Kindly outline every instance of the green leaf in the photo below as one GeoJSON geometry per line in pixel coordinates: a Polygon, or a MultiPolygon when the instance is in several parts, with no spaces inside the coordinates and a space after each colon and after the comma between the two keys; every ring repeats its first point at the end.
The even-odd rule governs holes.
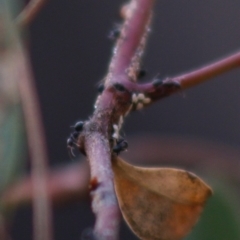
{"type": "Polygon", "coordinates": [[[238,195],[236,194],[237,190],[228,183],[223,181],[224,180],[216,179],[213,181],[217,181],[217,184],[210,184],[213,188],[214,193],[207,203],[206,207],[203,212],[202,216],[200,218],[199,222],[193,230],[191,234],[185,240],[240,240],[240,206],[239,204],[240,200],[238,195]]]}
{"type": "Polygon", "coordinates": [[[26,147],[25,134],[22,113],[21,109],[19,105],[16,105],[9,109],[7,116],[4,117],[4,120],[1,124],[0,133],[0,141],[1,145],[0,152],[0,192],[2,191],[11,183],[22,174],[24,168],[26,156],[26,147]]]}
{"type": "Polygon", "coordinates": [[[13,19],[19,5],[15,0],[0,0],[0,75],[0,193],[21,174],[25,164],[26,154],[26,146],[24,124],[18,86],[19,77],[18,60],[16,55],[19,51],[20,43],[17,29],[13,21],[13,19]]]}

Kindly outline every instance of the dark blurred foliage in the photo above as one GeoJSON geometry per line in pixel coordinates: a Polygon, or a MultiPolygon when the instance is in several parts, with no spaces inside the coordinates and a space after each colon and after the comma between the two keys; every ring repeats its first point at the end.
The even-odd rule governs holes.
{"type": "MultiPolygon", "coordinates": [[[[50,159],[50,164],[54,165],[70,161],[66,148],[66,140],[71,130],[69,127],[79,120],[87,119],[91,115],[96,94],[97,84],[105,75],[111,56],[113,44],[107,37],[114,23],[120,23],[119,9],[123,1],[92,0],[84,1],[50,0],[31,26],[28,38],[30,56],[39,94],[46,133],[50,159]]],[[[240,33],[239,29],[240,15],[240,2],[236,0],[229,1],[223,0],[201,1],[162,1],[158,0],[155,7],[152,28],[143,64],[148,73],[143,81],[152,80],[158,73],[160,77],[173,76],[191,70],[223,57],[240,49],[240,33]]],[[[238,147],[240,143],[240,111],[239,107],[240,97],[239,93],[240,85],[239,78],[240,74],[239,70],[235,70],[209,82],[164,100],[139,113],[132,114],[125,123],[124,130],[126,137],[139,133],[149,132],[160,135],[167,134],[184,136],[189,135],[193,137],[207,139],[238,147]]],[[[93,225],[94,219],[89,203],[85,202],[62,207],[54,208],[56,240],[79,239],[83,230],[93,225]]],[[[13,240],[31,240],[31,209],[25,207],[20,209],[17,213],[13,223],[12,232],[13,240]]],[[[129,231],[121,239],[135,239],[129,231]]]]}

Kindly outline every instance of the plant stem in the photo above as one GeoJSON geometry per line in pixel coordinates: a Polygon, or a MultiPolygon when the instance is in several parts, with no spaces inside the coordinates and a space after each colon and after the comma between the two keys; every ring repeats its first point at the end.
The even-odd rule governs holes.
{"type": "Polygon", "coordinates": [[[84,150],[90,163],[91,180],[90,184],[92,200],[92,207],[96,217],[96,221],[93,233],[96,240],[114,240],[118,239],[118,234],[120,218],[120,213],[114,189],[112,168],[111,164],[112,154],[112,137],[113,125],[119,125],[120,120],[127,112],[131,104],[131,100],[132,94],[130,90],[131,84],[136,81],[136,75],[140,64],[140,60],[145,44],[148,32],[148,25],[150,21],[151,11],[154,1],[152,0],[132,0],[129,4],[124,7],[124,23],[122,27],[121,33],[114,49],[114,53],[105,82],[105,89],[101,95],[99,95],[94,113],[90,120],[85,123],[84,130],[79,138],[78,142],[80,150],[84,150]]]}
{"type": "Polygon", "coordinates": [[[17,15],[16,22],[17,26],[21,27],[25,27],[31,23],[32,21],[40,11],[46,2],[48,0],[30,0],[30,1],[27,5],[18,16],[17,15]]]}
{"type": "Polygon", "coordinates": [[[177,82],[180,83],[182,89],[186,89],[196,85],[204,82],[212,78],[229,71],[235,68],[239,68],[240,66],[240,52],[237,53],[232,55],[228,57],[222,59],[206,66],[188,73],[175,77],[172,80],[177,82]]]}
{"type": "Polygon", "coordinates": [[[44,134],[44,129],[42,124],[42,120],[40,112],[40,107],[37,99],[37,95],[35,86],[32,80],[31,71],[27,60],[26,55],[21,49],[16,55],[19,75],[19,87],[25,120],[26,127],[28,140],[29,151],[31,159],[32,167],[31,171],[33,183],[33,212],[34,240],[52,240],[52,223],[51,208],[49,198],[47,194],[47,187],[48,169],[47,165],[48,159],[47,155],[46,142],[44,134]]]}

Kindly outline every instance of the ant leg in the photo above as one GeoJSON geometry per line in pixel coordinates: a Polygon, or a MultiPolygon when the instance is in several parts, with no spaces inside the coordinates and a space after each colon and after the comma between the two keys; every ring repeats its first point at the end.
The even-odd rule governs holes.
{"type": "Polygon", "coordinates": [[[76,156],[73,151],[74,147],[69,147],[68,145],[68,150],[69,156],[71,159],[76,157],[76,156]]]}
{"type": "Polygon", "coordinates": [[[67,146],[70,157],[71,158],[72,158],[76,157],[73,151],[74,147],[74,140],[71,134],[70,138],[68,138],[67,142],[67,146]]]}

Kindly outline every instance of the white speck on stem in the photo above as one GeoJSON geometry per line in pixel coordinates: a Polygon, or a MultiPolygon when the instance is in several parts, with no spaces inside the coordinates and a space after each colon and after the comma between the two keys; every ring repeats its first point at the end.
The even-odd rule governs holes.
{"type": "Polygon", "coordinates": [[[117,52],[117,48],[116,46],[113,50],[113,51],[114,56],[117,52]]]}
{"type": "Polygon", "coordinates": [[[118,139],[119,137],[119,129],[118,125],[114,124],[113,125],[114,132],[112,136],[113,138],[118,139]]]}
{"type": "Polygon", "coordinates": [[[113,125],[114,131],[118,131],[118,125],[115,124],[113,125]]]}
{"type": "Polygon", "coordinates": [[[145,99],[145,97],[143,93],[139,93],[138,96],[138,100],[140,101],[145,99]]]}
{"type": "Polygon", "coordinates": [[[122,126],[123,122],[123,116],[121,115],[119,119],[118,128],[120,130],[122,126]]]}
{"type": "Polygon", "coordinates": [[[138,101],[138,97],[136,93],[133,93],[132,96],[132,101],[133,103],[137,103],[138,101]]]}
{"type": "Polygon", "coordinates": [[[94,109],[96,109],[98,104],[99,104],[100,99],[101,95],[99,95],[96,100],[95,104],[94,105],[94,109]]]}
{"type": "Polygon", "coordinates": [[[139,102],[137,105],[136,109],[139,110],[140,110],[144,107],[143,103],[139,102]]]}
{"type": "Polygon", "coordinates": [[[119,137],[118,133],[114,133],[112,136],[113,138],[118,139],[119,137]]]}
{"type": "Polygon", "coordinates": [[[143,101],[144,104],[148,104],[152,101],[151,98],[144,98],[143,101]]]}

